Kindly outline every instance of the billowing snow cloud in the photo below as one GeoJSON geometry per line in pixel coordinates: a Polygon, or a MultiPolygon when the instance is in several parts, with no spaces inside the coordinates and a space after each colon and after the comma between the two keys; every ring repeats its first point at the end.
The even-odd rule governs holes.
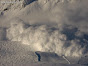
{"type": "Polygon", "coordinates": [[[74,36],[74,33],[70,32],[71,30],[74,32],[76,30],[72,28],[72,29],[70,29],[70,31],[67,28],[68,32],[64,32],[64,31],[59,30],[59,27],[52,27],[50,26],[50,27],[46,25],[30,25],[26,27],[26,24],[23,23],[21,20],[18,20],[19,22],[15,21],[15,22],[11,23],[11,27],[9,29],[7,29],[7,37],[9,40],[11,40],[11,41],[19,41],[22,42],[22,44],[25,44],[33,48],[32,49],[33,51],[43,51],[43,52],[56,52],[59,55],[61,56],[61,55],[65,55],[65,56],[75,56],[75,57],[79,57],[81,56],[87,52],[85,52],[86,45],[82,46],[81,41],[78,39],[74,37],[72,37],[72,36],[74,36]],[[69,34],[72,34],[72,36],[69,36],[69,34]],[[72,37],[71,39],[68,38],[72,37]],[[69,34],[68,33],[69,32],[69,34]],[[73,39],[74,38],[74,39],[73,39]]]}
{"type": "MultiPolygon", "coordinates": [[[[46,51],[55,52],[59,55],[71,56],[75,56],[77,57],[81,56],[85,54],[87,54],[88,49],[88,18],[87,20],[88,14],[88,0],[37,0],[37,1],[33,3],[28,5],[27,3],[30,0],[25,0],[24,4],[25,7],[25,4],[29,6],[23,8],[23,6],[21,10],[18,10],[18,14],[15,10],[11,12],[9,11],[1,12],[1,14],[5,15],[5,21],[3,20],[2,23],[6,21],[8,21],[8,25],[10,20],[11,22],[11,27],[7,29],[7,38],[12,41],[20,41],[24,44],[28,45],[32,47],[34,51],[46,51]],[[24,23],[28,23],[32,25],[27,25],[24,23]],[[17,14],[14,16],[13,12],[17,14]],[[18,19],[13,19],[15,18],[20,18],[18,19]]],[[[12,5],[11,4],[12,8],[19,6],[17,5],[12,5]]],[[[32,2],[34,0],[30,1],[32,2]]]]}

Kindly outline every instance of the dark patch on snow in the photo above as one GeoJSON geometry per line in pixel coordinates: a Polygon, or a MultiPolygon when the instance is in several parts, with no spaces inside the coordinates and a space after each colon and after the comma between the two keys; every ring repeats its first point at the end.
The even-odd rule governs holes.
{"type": "Polygon", "coordinates": [[[41,61],[41,57],[39,53],[35,52],[35,53],[38,57],[38,61],[41,61]]]}
{"type": "Polygon", "coordinates": [[[9,9],[7,8],[6,8],[2,11],[7,11],[9,9]]]}
{"type": "Polygon", "coordinates": [[[0,40],[7,40],[6,35],[6,30],[7,28],[0,27],[0,40]]]}
{"type": "Polygon", "coordinates": [[[0,12],[0,17],[3,15],[5,14],[2,12],[0,12]]]}
{"type": "Polygon", "coordinates": [[[37,0],[31,0],[30,4],[31,3],[35,1],[39,1],[37,0]]]}
{"type": "Polygon", "coordinates": [[[84,56],[83,58],[82,56],[80,60],[79,58],[78,64],[85,65],[87,65],[88,66],[88,56],[84,56]]]}
{"type": "Polygon", "coordinates": [[[39,1],[37,0],[25,0],[23,6],[24,8],[27,4],[28,5],[35,1],[39,1]]]}
{"type": "Polygon", "coordinates": [[[38,57],[38,61],[44,62],[48,62],[61,63],[66,63],[67,65],[67,61],[65,60],[61,57],[56,54],[57,53],[51,52],[45,52],[37,51],[35,52],[38,57]]]}

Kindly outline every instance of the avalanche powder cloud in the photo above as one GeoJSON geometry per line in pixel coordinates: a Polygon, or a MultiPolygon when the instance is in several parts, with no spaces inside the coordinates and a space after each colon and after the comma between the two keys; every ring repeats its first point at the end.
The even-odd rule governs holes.
{"type": "Polygon", "coordinates": [[[46,25],[33,25],[25,26],[27,25],[20,20],[18,20],[14,22],[14,20],[12,24],[11,22],[11,26],[8,30],[7,28],[7,38],[12,41],[19,41],[23,43],[21,44],[25,44],[31,47],[32,47],[32,51],[36,51],[51,52],[55,52],[59,55],[62,56],[62,55],[74,57],[75,55],[75,57],[79,57],[83,55],[85,50],[85,47],[82,47],[82,46],[79,41],[80,40],[70,40],[72,41],[67,40],[67,39],[66,35],[61,32],[58,27],[50,27],[46,25]]]}
{"type": "Polygon", "coordinates": [[[9,24],[11,20],[11,27],[7,29],[7,38],[12,41],[20,41],[24,44],[31,46],[33,49],[33,51],[45,51],[56,52],[58,55],[73,56],[79,57],[84,55],[87,54],[88,50],[88,17],[88,0],[39,0],[32,3],[31,4],[30,0],[20,0],[23,2],[20,4],[15,4],[11,5],[10,3],[10,6],[5,4],[0,4],[2,6],[0,10],[1,14],[0,17],[2,17],[2,18],[0,18],[1,21],[0,24],[5,23],[7,25],[6,23],[8,22],[8,24],[9,24]],[[26,25],[25,22],[27,22],[31,25],[26,25]],[[49,22],[50,26],[47,26],[48,23],[46,22],[49,22]],[[8,10],[4,11],[3,10],[5,9],[8,8],[8,10]],[[54,24],[55,24],[55,27],[51,26],[54,24]],[[44,25],[38,25],[39,24],[46,24],[44,25]],[[2,20],[3,17],[4,17],[5,20],[2,20]],[[15,19],[15,18],[19,18],[20,19],[15,19]],[[33,24],[37,24],[36,25],[32,25],[33,24]],[[26,7],[23,7],[24,6],[26,7]],[[16,20],[13,20],[14,19],[16,20]]]}

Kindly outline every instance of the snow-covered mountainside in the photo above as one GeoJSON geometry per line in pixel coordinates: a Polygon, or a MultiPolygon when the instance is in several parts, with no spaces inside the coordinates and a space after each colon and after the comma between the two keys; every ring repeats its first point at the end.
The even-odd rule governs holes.
{"type": "Polygon", "coordinates": [[[18,41],[19,41],[23,44],[28,45],[26,46],[32,47],[32,51],[50,52],[54,52],[58,54],[60,56],[64,56],[62,55],[69,57],[78,57],[87,56],[88,54],[88,17],[87,19],[88,15],[88,0],[0,0],[0,40],[18,41]]]}
{"type": "Polygon", "coordinates": [[[0,0],[0,10],[5,10],[3,11],[11,9],[15,9],[19,8],[20,9],[31,3],[33,0],[7,0],[9,1],[5,0],[0,0]]]}

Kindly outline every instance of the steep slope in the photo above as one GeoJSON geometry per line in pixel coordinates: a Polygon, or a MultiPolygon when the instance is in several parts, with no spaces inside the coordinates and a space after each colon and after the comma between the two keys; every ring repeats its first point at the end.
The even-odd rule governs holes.
{"type": "Polygon", "coordinates": [[[30,63],[31,63],[35,62],[33,63],[38,62],[37,55],[36,56],[35,52],[31,52],[29,47],[28,47],[25,45],[23,45],[18,42],[2,41],[0,41],[0,66],[13,66],[25,64],[30,63]]]}
{"type": "Polygon", "coordinates": [[[0,66],[26,66],[24,65],[29,66],[56,66],[79,66],[88,66],[88,25],[88,0],[0,0],[0,40],[0,66]],[[47,55],[48,57],[48,58],[46,57],[47,55]],[[57,62],[57,63],[55,62],[56,60],[57,62]],[[8,40],[10,41],[7,41],[8,40]],[[38,51],[40,52],[37,52],[38,51]]]}
{"type": "MultiPolygon", "coordinates": [[[[45,52],[46,50],[44,49],[47,48],[47,51],[49,51],[51,50],[60,54],[60,55],[73,56],[81,56],[88,53],[87,52],[88,49],[84,49],[88,47],[87,42],[88,44],[88,37],[87,39],[88,33],[88,18],[87,20],[88,13],[87,0],[86,1],[82,0],[21,0],[19,1],[15,1],[17,2],[13,4],[12,3],[8,4],[2,4],[0,3],[2,7],[1,11],[0,20],[0,26],[9,27],[11,28],[7,29],[7,35],[9,39],[9,40],[20,41],[23,43],[26,43],[28,45],[32,44],[34,48],[36,47],[37,49],[34,50],[40,49],[39,50],[41,51],[43,49],[45,52]],[[24,24],[25,23],[29,24],[29,26],[32,25],[30,29],[30,27],[26,28],[23,26],[24,24]],[[16,24],[10,27],[10,23],[15,23],[16,21],[16,24]],[[41,49],[41,47],[43,47],[46,43],[47,45],[46,46],[47,47],[41,49]],[[60,50],[56,48],[58,48],[57,44],[60,44],[60,50]],[[42,24],[46,25],[45,26],[45,27],[41,28],[42,24]],[[46,40],[47,40],[48,38],[50,43],[47,44],[47,42],[46,40]],[[69,50],[70,51],[66,51],[66,55],[65,52],[64,54],[65,50],[69,50]],[[18,22],[23,22],[22,23],[22,24],[20,23],[20,26],[18,22]],[[37,48],[37,43],[40,44],[37,48]],[[55,48],[53,48],[52,45],[55,45],[55,48]],[[46,26],[48,27],[49,30],[46,29],[46,26]],[[19,2],[22,1],[22,3],[16,3],[18,2],[19,2]],[[36,25],[37,25],[37,27],[33,27],[36,25]],[[30,39],[33,38],[37,40],[30,39]],[[41,40],[39,41],[39,43],[37,39],[41,40]],[[44,42],[43,39],[44,38],[45,41],[44,42]],[[63,53],[61,50],[63,49],[63,53]],[[51,28],[49,27],[48,26],[51,26],[51,28]],[[33,37],[27,37],[30,36],[31,36],[33,37]],[[44,31],[44,32],[42,31],[43,29],[44,31]],[[54,26],[55,28],[52,27],[54,26]],[[43,35],[41,34],[44,33],[43,35]],[[31,35],[36,35],[34,36],[31,35]],[[48,35],[47,37],[45,36],[48,35]],[[31,40],[26,40],[29,39],[31,40]],[[56,40],[59,39],[61,40],[56,40]],[[51,30],[51,34],[50,32],[51,30]],[[29,33],[30,31],[30,35],[29,33]],[[64,49],[62,48],[64,47],[64,49]],[[75,47],[75,51],[74,49],[75,47]],[[39,35],[40,34],[42,35],[39,35]],[[48,44],[48,47],[47,46],[48,44]]],[[[15,0],[11,0],[13,1],[15,0]]]]}
{"type": "Polygon", "coordinates": [[[0,0],[0,7],[1,5],[0,10],[2,11],[3,10],[4,11],[10,9],[15,9],[20,8],[20,9],[24,7],[34,1],[35,0],[7,0],[9,1],[5,0],[0,0]]]}
{"type": "MultiPolygon", "coordinates": [[[[83,66],[87,66],[87,64],[85,60],[81,60],[84,59],[86,59],[84,58],[80,59],[79,62],[81,64],[76,64],[78,63],[78,60],[77,57],[75,60],[76,60],[77,60],[77,61],[75,61],[75,62],[74,64],[74,61],[71,57],[70,59],[72,60],[70,60],[71,64],[68,64],[68,61],[65,59],[59,56],[53,52],[52,53],[50,52],[36,52],[38,51],[34,52],[30,51],[31,49],[29,46],[20,44],[20,42],[16,42],[6,41],[0,41],[0,66],[25,66],[23,65],[28,66],[42,66],[40,65],[45,66],[75,66],[73,65],[77,66],[81,66],[79,65],[83,66]],[[37,55],[38,54],[39,54],[41,58],[40,57],[40,62],[37,55]],[[83,63],[84,62],[86,63],[83,63]]],[[[87,57],[85,58],[87,59],[87,57]]]]}

